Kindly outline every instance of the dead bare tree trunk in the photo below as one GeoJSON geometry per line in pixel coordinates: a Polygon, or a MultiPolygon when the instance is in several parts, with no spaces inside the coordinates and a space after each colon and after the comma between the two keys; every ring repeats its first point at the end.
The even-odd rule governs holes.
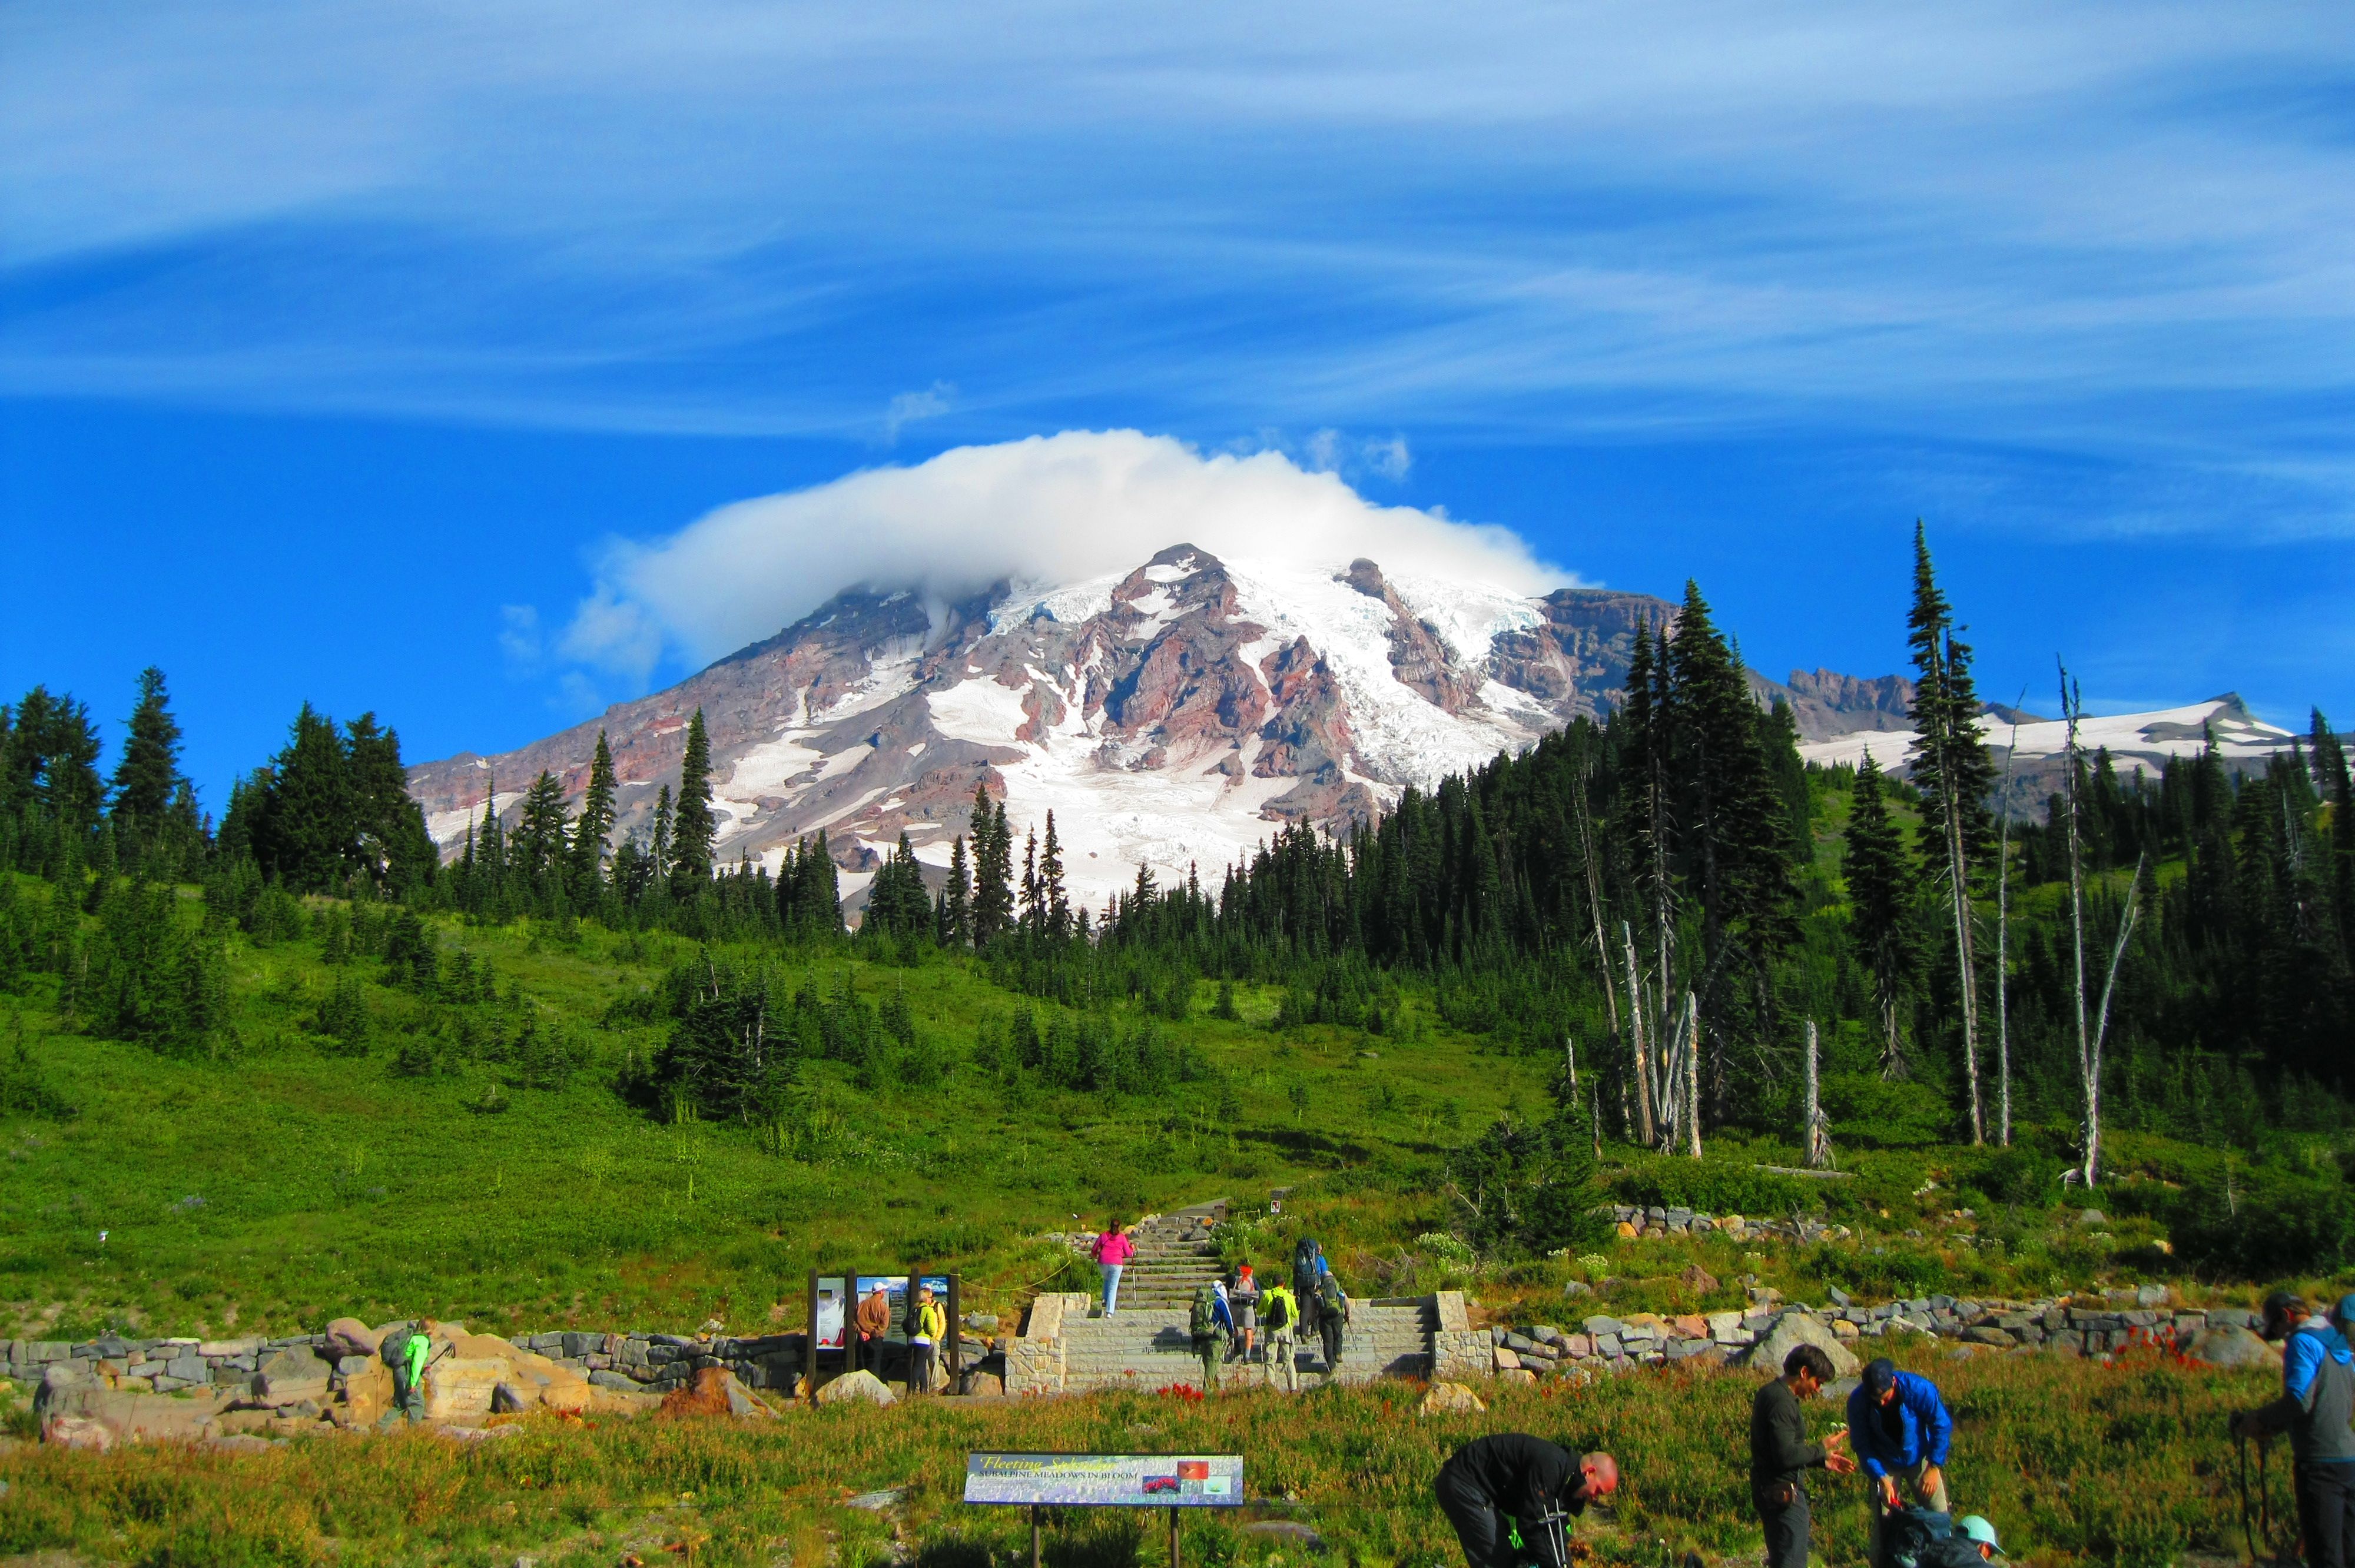
{"type": "Polygon", "coordinates": [[[1701,1127],[1699,1079],[1700,1041],[1697,996],[1689,989],[1687,993],[1685,1070],[1686,1135],[1689,1158],[1697,1160],[1702,1157],[1701,1127]]]}
{"type": "Polygon", "coordinates": [[[1640,986],[1636,972],[1631,925],[1623,920],[1623,938],[1630,1000],[1629,1019],[1636,1090],[1637,1128],[1640,1142],[1648,1149],[1654,1142],[1656,1128],[1650,1087],[1650,1073],[1647,1062],[1640,986]]]}
{"type": "Polygon", "coordinates": [[[1829,1165],[1831,1159],[1827,1120],[1821,1108],[1819,1092],[1818,1035],[1816,1022],[1811,1018],[1806,1022],[1805,1078],[1805,1138],[1806,1162],[1810,1169],[1824,1169],[1829,1165]]]}
{"type": "MultiPolygon", "coordinates": [[[[1948,756],[1952,736],[1945,730],[1955,718],[1941,696],[1938,710],[1940,733],[1934,739],[1934,757],[1945,809],[1944,848],[1946,853],[1951,911],[1955,942],[1972,1139],[1974,1146],[1985,1142],[1981,1087],[1977,1070],[1977,1005],[1963,823],[1967,804],[1957,799],[1948,756]]],[[[1944,693],[1945,662],[1933,643],[1933,671],[1944,693]]],[[[1959,722],[1973,723],[1975,718],[1966,715],[1959,722]]]]}
{"type": "Polygon", "coordinates": [[[2066,730],[2063,795],[2073,952],[2073,1017],[2079,1060],[2087,1142],[2085,1178],[2090,1184],[2094,1160],[2093,1147],[2098,1122],[2098,1086],[2094,1078],[2094,1063],[2086,1016],[2083,878],[2080,829],[2077,801],[2079,695],[2062,663],[2061,667],[2061,691],[2066,730]]]}
{"type": "Polygon", "coordinates": [[[2124,955],[2137,923],[2139,894],[2147,861],[2147,853],[2139,857],[2123,911],[2092,1041],[2086,1101],[2086,1148],[2083,1179],[2088,1191],[2093,1190],[2098,1175],[2100,1139],[2100,1077],[2103,1048],[2115,990],[2124,955]]]}
{"type": "Polygon", "coordinates": [[[2001,814],[1998,866],[1998,894],[1996,1000],[1997,1003],[1998,1075],[1998,1144],[2009,1147],[2011,1128],[2011,1089],[2009,1073],[2008,1023],[2008,890],[2010,878],[2008,849],[2009,792],[2016,763],[2018,720],[2014,718],[2008,752],[2004,788],[1998,805],[2001,814]]]}

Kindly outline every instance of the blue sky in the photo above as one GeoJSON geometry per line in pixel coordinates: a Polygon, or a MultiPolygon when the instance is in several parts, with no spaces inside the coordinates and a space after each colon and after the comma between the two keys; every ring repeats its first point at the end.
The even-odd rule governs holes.
{"type": "Polygon", "coordinates": [[[1069,429],[1139,428],[1217,453],[1273,448],[1337,472],[1369,499],[1513,528],[1540,557],[1585,580],[1671,594],[1695,575],[1760,667],[1896,668],[1912,519],[1922,514],[1981,649],[1983,688],[2037,705],[2066,652],[2097,709],[2158,706],[2238,688],[2268,717],[2299,724],[2311,702],[2355,724],[2355,34],[2329,6],[1337,6],[376,5],[32,4],[0,12],[0,515],[9,567],[0,686],[66,685],[116,727],[142,664],[168,670],[208,801],[272,746],[300,700],[396,723],[414,758],[507,747],[693,666],[698,631],[672,609],[636,663],[566,655],[622,541],[666,542],[714,507],[957,448],[1069,429]]]}

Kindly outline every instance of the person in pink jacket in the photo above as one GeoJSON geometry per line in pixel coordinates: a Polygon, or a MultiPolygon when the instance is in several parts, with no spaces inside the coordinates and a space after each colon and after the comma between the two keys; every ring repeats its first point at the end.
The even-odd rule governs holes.
{"type": "Polygon", "coordinates": [[[1135,1243],[1120,1226],[1116,1219],[1107,1220],[1107,1227],[1095,1240],[1092,1254],[1102,1273],[1103,1315],[1109,1317],[1115,1314],[1119,1283],[1124,1264],[1135,1252],[1135,1243]]]}

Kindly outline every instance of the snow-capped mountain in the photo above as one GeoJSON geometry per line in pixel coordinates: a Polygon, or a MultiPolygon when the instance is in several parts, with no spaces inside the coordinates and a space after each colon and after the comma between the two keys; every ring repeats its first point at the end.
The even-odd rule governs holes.
{"type": "MultiPolygon", "coordinates": [[[[2254,717],[2236,693],[2200,703],[2153,712],[2083,718],[2079,724],[2078,745],[2085,755],[2105,748],[2120,777],[2131,777],[2138,768],[2157,776],[2169,758],[2197,754],[2212,739],[2226,768],[2233,771],[2259,770],[2271,757],[2290,747],[2296,736],[2254,717]]],[[[2045,800],[2060,785],[2068,732],[2064,722],[1992,706],[1978,718],[1978,728],[1998,769],[2009,768],[2013,784],[2005,800],[2013,810],[2041,814],[2045,800]]],[[[1900,774],[1917,735],[1911,726],[1863,729],[1806,740],[1799,748],[1804,758],[1825,765],[1859,765],[1868,751],[1885,770],[1900,774]]]]}
{"type": "Polygon", "coordinates": [[[607,732],[622,783],[621,832],[645,825],[659,783],[677,780],[688,715],[701,706],[710,738],[721,857],[775,860],[796,841],[823,828],[853,895],[904,831],[926,864],[944,867],[978,781],[1003,794],[1018,833],[1054,812],[1073,893],[1098,907],[1146,862],[1165,882],[1197,867],[1209,878],[1292,821],[1339,828],[1376,813],[1409,784],[1427,786],[1619,701],[1636,626],[1673,617],[1668,602],[1631,592],[1568,588],[1538,599],[1475,583],[1398,576],[1364,558],[1319,570],[1270,561],[1224,560],[1181,543],[1125,574],[1068,584],[1003,585],[964,604],[928,604],[915,594],[849,589],[776,636],[721,660],[678,685],[498,758],[464,756],[412,768],[410,781],[439,843],[454,852],[495,782],[504,814],[541,769],[552,771],[578,800],[599,730],[607,732]]]}

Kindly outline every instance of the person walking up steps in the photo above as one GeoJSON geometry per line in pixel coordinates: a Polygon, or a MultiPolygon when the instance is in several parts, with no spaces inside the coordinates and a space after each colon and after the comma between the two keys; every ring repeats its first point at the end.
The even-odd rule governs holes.
{"type": "Polygon", "coordinates": [[[1348,1298],[1321,1253],[1317,1259],[1318,1271],[1315,1284],[1317,1314],[1316,1322],[1325,1361],[1327,1382],[1330,1383],[1337,1375],[1341,1359],[1342,1342],[1348,1314],[1348,1298]]]}
{"type": "Polygon", "coordinates": [[[1551,1443],[1524,1434],[1500,1434],[1473,1440],[1451,1457],[1441,1468],[1433,1489],[1440,1506],[1457,1533],[1470,1568],[1512,1568],[1526,1558],[1542,1568],[1567,1568],[1569,1521],[1591,1502],[1609,1496],[1618,1487],[1618,1467],[1607,1452],[1576,1457],[1551,1443]]]}
{"type": "Polygon", "coordinates": [[[1754,1398],[1750,1431],[1752,1495],[1765,1534],[1766,1568],[1806,1568],[1810,1540],[1810,1500],[1805,1481],[1807,1469],[1819,1467],[1837,1476],[1854,1472],[1857,1461],[1840,1450],[1846,1436],[1836,1432],[1823,1443],[1807,1442],[1803,1407],[1835,1373],[1829,1356],[1819,1347],[1801,1344],[1785,1357],[1783,1376],[1764,1385],[1754,1398]]]}
{"type": "Polygon", "coordinates": [[[1261,1297],[1251,1265],[1247,1262],[1238,1265],[1229,1296],[1235,1320],[1240,1359],[1244,1364],[1250,1364],[1255,1346],[1258,1308],[1261,1297]]]}
{"type": "Polygon", "coordinates": [[[1197,1287],[1189,1319],[1189,1330],[1195,1352],[1201,1361],[1203,1371],[1201,1389],[1205,1394],[1218,1393],[1220,1365],[1232,1332],[1232,1323],[1220,1286],[1207,1282],[1197,1287]]]}
{"type": "Polygon", "coordinates": [[[1116,1218],[1108,1219],[1105,1230],[1098,1235],[1093,1245],[1092,1255],[1101,1270],[1103,1317],[1115,1316],[1119,1285],[1124,1264],[1135,1253],[1135,1245],[1120,1225],[1116,1218]]]}
{"type": "MultiPolygon", "coordinates": [[[[2307,1568],[2348,1568],[2350,1542],[2355,1540],[2355,1349],[2325,1320],[2311,1316],[2305,1299],[2285,1289],[2269,1296],[2264,1304],[2264,1339],[2284,1340],[2282,1396],[2267,1405],[2232,1416],[2232,1434],[2264,1439],[2286,1430],[2292,1446],[2296,1505],[2307,1568]]],[[[2351,1295],[2339,1306],[2342,1327],[2355,1312],[2355,1295],[2351,1295]]]]}
{"type": "Polygon", "coordinates": [[[1950,1512],[1944,1471],[1953,1434],[1953,1420],[1937,1388],[1923,1377],[1898,1371],[1888,1358],[1870,1362],[1847,1404],[1855,1457],[1870,1481],[1870,1563],[1882,1563],[1885,1520],[1901,1508],[1900,1481],[1907,1483],[1918,1501],[1937,1513],[1950,1512]]]}
{"type": "Polygon", "coordinates": [[[1300,1309],[1290,1287],[1278,1284],[1268,1288],[1262,1297],[1261,1311],[1268,1333],[1267,1352],[1272,1384],[1279,1380],[1287,1393],[1298,1393],[1297,1352],[1300,1309]]]}

